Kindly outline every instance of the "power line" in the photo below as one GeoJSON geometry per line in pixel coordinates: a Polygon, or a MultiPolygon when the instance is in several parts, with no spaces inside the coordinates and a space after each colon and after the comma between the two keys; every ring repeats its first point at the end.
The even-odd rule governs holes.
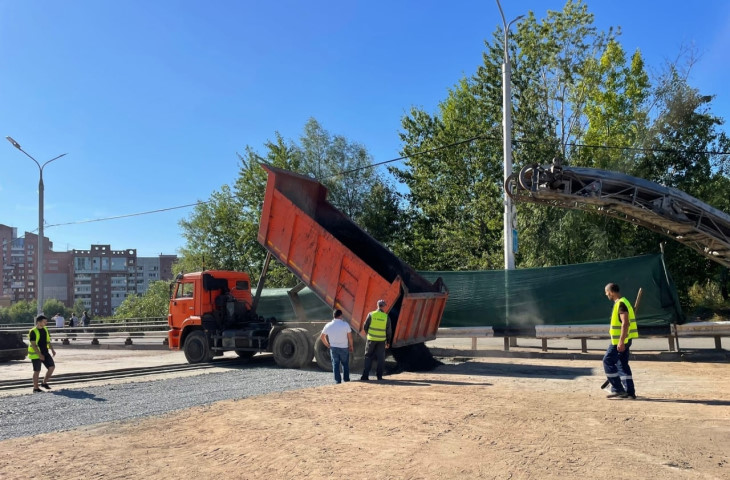
{"type": "MultiPolygon", "coordinates": [[[[476,140],[501,140],[501,137],[482,135],[478,135],[473,137],[426,150],[380,162],[375,163],[336,173],[324,178],[330,178],[347,175],[362,170],[434,153],[472,142],[476,140]]],[[[614,150],[668,153],[691,154],[724,155],[730,155],[730,151],[692,150],[682,150],[662,148],[648,148],[582,144],[576,143],[565,143],[566,146],[581,148],[590,148],[614,150]]],[[[183,205],[128,214],[93,219],[45,225],[47,228],[98,222],[158,213],[210,203],[211,199],[183,205]]],[[[524,140],[514,139],[513,144],[534,144],[545,143],[535,140],[524,140]]]]}
{"type": "Polygon", "coordinates": [[[393,159],[380,162],[333,174],[325,178],[330,178],[338,176],[344,176],[364,169],[371,168],[399,161],[410,158],[414,158],[418,156],[425,155],[471,142],[478,139],[499,139],[496,137],[491,137],[480,135],[474,137],[438,147],[428,150],[414,153],[414,154],[403,156],[393,159]]]}
{"type": "Polygon", "coordinates": [[[52,227],[72,225],[104,221],[139,216],[185,208],[211,202],[209,201],[199,201],[195,203],[147,211],[101,218],[85,220],[47,225],[47,227],[52,227]]]}

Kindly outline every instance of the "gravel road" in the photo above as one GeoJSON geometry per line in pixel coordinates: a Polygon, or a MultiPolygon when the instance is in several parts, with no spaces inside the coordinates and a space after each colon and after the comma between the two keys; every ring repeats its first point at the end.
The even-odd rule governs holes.
{"type": "Polygon", "coordinates": [[[149,381],[143,381],[76,388],[65,388],[60,385],[49,392],[39,394],[11,396],[0,399],[0,440],[71,429],[106,422],[132,419],[163,414],[173,411],[230,399],[236,399],[284,391],[313,387],[334,383],[330,373],[322,371],[314,367],[307,369],[285,369],[277,367],[272,360],[239,367],[231,371],[149,381]]]}

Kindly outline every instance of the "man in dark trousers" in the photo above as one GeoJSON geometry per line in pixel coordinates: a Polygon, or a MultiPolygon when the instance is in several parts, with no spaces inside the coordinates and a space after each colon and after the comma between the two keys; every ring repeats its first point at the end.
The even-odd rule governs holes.
{"type": "Polygon", "coordinates": [[[31,359],[33,367],[33,393],[43,392],[39,387],[39,379],[42,364],[46,366],[46,373],[43,381],[40,386],[48,390],[52,389],[48,384],[55,368],[55,364],[52,357],[49,353],[49,348],[54,357],[56,353],[51,343],[50,334],[47,327],[47,318],[43,315],[38,315],[35,320],[36,326],[29,331],[29,338],[28,357],[31,359]]]}
{"type": "Polygon", "coordinates": [[[373,358],[377,360],[376,375],[378,380],[382,380],[386,349],[390,347],[392,336],[391,322],[389,316],[384,310],[386,303],[383,299],[377,301],[377,310],[369,313],[364,325],[364,330],[367,335],[364,368],[360,381],[369,381],[369,374],[372,364],[373,358]]]}
{"type": "Polygon", "coordinates": [[[613,306],[610,324],[611,345],[609,346],[603,359],[604,370],[611,387],[612,393],[607,396],[610,398],[636,398],[635,387],[629,363],[630,349],[633,338],[639,338],[634,309],[626,298],[621,296],[619,286],[614,283],[610,283],[605,286],[605,293],[608,299],[613,302],[613,306]]]}

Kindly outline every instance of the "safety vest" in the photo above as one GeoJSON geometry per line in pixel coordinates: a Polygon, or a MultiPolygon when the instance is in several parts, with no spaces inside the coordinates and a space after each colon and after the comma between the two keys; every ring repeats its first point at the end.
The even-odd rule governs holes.
{"type": "Polygon", "coordinates": [[[609,331],[611,339],[612,345],[618,345],[621,334],[622,324],[619,314],[619,307],[620,303],[624,303],[627,307],[629,319],[629,327],[627,336],[625,339],[625,343],[632,339],[639,337],[634,311],[629,301],[624,296],[614,303],[609,331]]]}
{"type": "Polygon", "coordinates": [[[367,334],[367,339],[371,341],[387,341],[386,332],[388,317],[387,313],[377,310],[370,313],[370,322],[367,334]]]}
{"type": "MultiPolygon", "coordinates": [[[[29,344],[28,349],[28,357],[31,359],[40,359],[40,347],[38,346],[38,342],[40,339],[40,330],[36,327],[35,327],[29,331],[29,340],[30,342],[31,334],[34,330],[36,333],[35,338],[37,349],[33,349],[32,344],[29,344]]],[[[46,345],[50,347],[51,341],[50,334],[48,328],[45,328],[46,338],[46,345]]]]}

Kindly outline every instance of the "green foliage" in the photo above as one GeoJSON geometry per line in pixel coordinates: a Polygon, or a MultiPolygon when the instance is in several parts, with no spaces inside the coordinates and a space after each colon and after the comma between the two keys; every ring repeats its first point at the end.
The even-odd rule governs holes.
{"type": "Polygon", "coordinates": [[[689,288],[688,295],[691,305],[696,312],[708,312],[721,310],[730,308],[730,302],[723,298],[721,291],[721,287],[715,282],[708,279],[704,283],[696,282],[689,288]]]}
{"type": "Polygon", "coordinates": [[[396,191],[394,186],[386,182],[378,182],[371,186],[370,190],[363,196],[363,205],[359,212],[353,219],[358,224],[372,237],[393,250],[402,247],[404,242],[403,233],[408,227],[406,218],[403,212],[401,195],[396,191]]]}
{"type": "Polygon", "coordinates": [[[131,295],[124,299],[124,300],[115,311],[114,318],[120,319],[125,318],[141,318],[166,317],[168,313],[169,301],[169,283],[165,281],[156,281],[151,284],[146,292],[142,295],[131,295]]]}
{"type": "MultiPolygon", "coordinates": [[[[502,92],[503,32],[498,28],[484,55],[484,63],[471,78],[462,79],[441,104],[437,116],[415,108],[402,121],[403,154],[410,156],[404,169],[391,169],[395,176],[407,186],[413,248],[406,258],[418,268],[457,270],[503,268],[503,170],[501,137],[502,127],[502,92]],[[418,154],[473,137],[481,133],[484,139],[427,154],[418,154]]],[[[625,126],[627,118],[646,119],[637,113],[645,97],[646,76],[639,55],[627,67],[624,54],[611,32],[599,32],[593,25],[593,17],[582,2],[568,1],[562,11],[549,11],[546,19],[538,21],[532,12],[519,24],[509,46],[514,66],[512,73],[514,137],[519,141],[512,148],[516,169],[527,163],[547,163],[557,154],[573,154],[569,144],[593,131],[596,137],[610,123],[625,126]],[[611,92],[620,86],[624,90],[611,92]]],[[[569,263],[606,258],[605,220],[560,210],[541,209],[519,205],[518,221],[520,247],[519,264],[526,266],[569,263]]],[[[624,251],[623,244],[614,250],[624,251]]]]}
{"type": "Polygon", "coordinates": [[[34,301],[21,300],[13,304],[7,308],[7,312],[11,320],[11,323],[20,323],[24,324],[33,323],[37,312],[37,303],[34,301]]]}
{"type": "MultiPolygon", "coordinates": [[[[219,192],[214,192],[208,201],[197,205],[189,218],[180,222],[187,245],[181,249],[180,259],[174,268],[175,272],[188,272],[206,269],[219,269],[244,271],[250,274],[255,283],[263,267],[266,251],[257,241],[259,221],[268,176],[260,164],[264,163],[316,178],[328,188],[328,200],[351,218],[360,218],[366,223],[362,226],[367,230],[380,231],[380,220],[372,212],[372,201],[377,201],[377,195],[388,196],[371,167],[371,157],[364,147],[341,136],[332,136],[314,119],[310,119],[305,125],[303,134],[298,143],[286,140],[276,133],[273,141],[266,142],[264,156],[259,155],[252,147],[247,146],[243,155],[239,155],[240,167],[238,176],[232,187],[224,184],[219,192]]],[[[266,285],[272,287],[294,286],[297,282],[296,278],[282,265],[272,262],[269,268],[266,285]]]]}
{"type": "Polygon", "coordinates": [[[12,318],[9,313],[7,307],[0,307],[0,324],[7,324],[12,323],[12,318]]]}
{"type": "MultiPolygon", "coordinates": [[[[11,323],[24,324],[33,323],[37,314],[37,303],[34,301],[28,301],[22,300],[12,304],[8,307],[0,307],[0,323],[11,323]]],[[[56,299],[46,299],[43,308],[44,315],[48,318],[50,323],[52,323],[51,319],[55,314],[60,313],[64,318],[67,324],[72,312],[76,312],[78,317],[83,310],[83,300],[77,300],[73,308],[69,308],[62,302],[56,299]]]]}
{"type": "MultiPolygon", "coordinates": [[[[249,146],[241,157],[240,174],[232,187],[224,186],[181,223],[187,243],[177,269],[223,268],[248,271],[254,278],[261,269],[266,251],[255,241],[267,174],[258,166],[261,161],[316,178],[328,187],[332,203],[415,268],[435,270],[497,269],[503,267],[502,71],[504,32],[498,28],[486,43],[482,61],[473,74],[459,79],[433,113],[414,107],[401,120],[402,155],[408,157],[403,166],[388,168],[404,189],[387,184],[369,167],[371,158],[363,146],[326,131],[315,119],[309,119],[298,141],[287,141],[277,134],[261,155],[249,146]]],[[[730,141],[721,128],[724,120],[711,113],[712,96],[703,95],[688,84],[689,73],[672,64],[656,81],[650,81],[639,49],[627,56],[615,30],[599,31],[584,1],[568,0],[561,11],[550,11],[540,20],[531,12],[513,29],[507,46],[512,60],[513,156],[515,170],[534,163],[546,164],[559,155],[567,165],[614,170],[675,187],[730,213],[730,156],[707,152],[730,150],[730,141]]],[[[519,250],[516,260],[519,267],[534,267],[598,261],[656,252],[667,238],[636,226],[593,213],[522,204],[517,206],[519,250]]],[[[668,270],[674,274],[683,304],[690,304],[689,288],[711,277],[725,299],[728,295],[728,271],[682,245],[670,242],[664,246],[668,270]]],[[[296,281],[280,264],[271,267],[269,285],[288,286],[296,281]]]]}
{"type": "Polygon", "coordinates": [[[79,319],[81,315],[86,308],[84,301],[81,299],[77,299],[74,303],[72,310],[76,315],[79,319]]]}
{"type": "Polygon", "coordinates": [[[43,310],[44,314],[48,317],[50,322],[51,317],[59,313],[66,321],[69,318],[71,311],[64,303],[56,299],[45,299],[43,306],[43,310]]]}
{"type": "MultiPolygon", "coordinates": [[[[672,66],[652,85],[639,50],[627,57],[614,30],[598,31],[584,1],[569,0],[561,11],[550,11],[543,20],[530,13],[510,36],[509,50],[512,61],[513,155],[516,170],[529,163],[547,164],[555,156],[563,156],[565,164],[619,171],[678,188],[730,213],[730,157],[705,152],[730,150],[727,136],[720,130],[721,120],[710,113],[711,97],[701,95],[687,84],[688,74],[672,66]]],[[[402,120],[403,154],[409,156],[404,167],[390,169],[407,188],[409,238],[403,239],[403,257],[419,269],[451,269],[502,268],[502,150],[501,146],[503,31],[498,28],[485,50],[482,63],[474,75],[460,80],[433,114],[414,108],[402,120]],[[481,137],[464,145],[458,141],[481,137]]],[[[667,238],[631,224],[593,213],[526,204],[517,206],[519,253],[515,256],[519,267],[536,267],[598,261],[656,252],[667,238]]],[[[682,245],[670,242],[665,248],[668,270],[674,273],[683,303],[688,305],[687,288],[702,278],[722,276],[721,293],[727,298],[727,270],[682,245]]]]}

